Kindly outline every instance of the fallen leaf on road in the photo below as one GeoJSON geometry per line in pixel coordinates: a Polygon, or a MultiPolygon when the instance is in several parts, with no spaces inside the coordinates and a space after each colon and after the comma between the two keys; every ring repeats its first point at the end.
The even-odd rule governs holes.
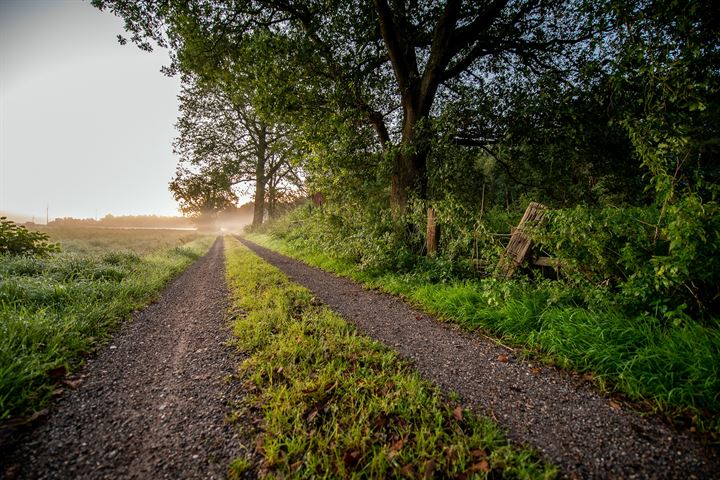
{"type": "Polygon", "coordinates": [[[487,460],[483,460],[480,462],[475,464],[470,467],[470,470],[474,472],[482,471],[484,473],[489,473],[490,471],[489,464],[487,460]]]}
{"type": "Polygon", "coordinates": [[[388,425],[389,421],[389,418],[385,415],[380,415],[374,422],[373,424],[375,428],[380,429],[384,428],[388,425]]]}
{"type": "Polygon", "coordinates": [[[4,478],[10,480],[14,479],[18,477],[21,470],[21,465],[19,464],[10,464],[12,465],[8,465],[5,469],[4,478]]]}
{"type": "Polygon", "coordinates": [[[262,435],[260,435],[256,437],[255,444],[255,449],[256,453],[262,454],[264,450],[264,439],[262,435]]]}
{"type": "Polygon", "coordinates": [[[454,447],[450,447],[446,449],[445,453],[446,459],[448,466],[452,466],[458,458],[458,454],[455,448],[454,447]]]}
{"type": "Polygon", "coordinates": [[[475,458],[484,458],[488,456],[488,452],[486,450],[482,449],[475,449],[470,452],[470,455],[475,458]]]}
{"type": "Polygon", "coordinates": [[[343,459],[346,466],[350,468],[356,466],[359,461],[361,456],[361,452],[357,450],[351,450],[345,452],[343,459]]]}
{"type": "Polygon", "coordinates": [[[319,410],[316,408],[315,408],[308,414],[307,421],[310,422],[318,415],[319,410]]]}
{"type": "Polygon", "coordinates": [[[385,384],[385,385],[380,391],[380,393],[384,396],[388,394],[395,386],[395,383],[392,380],[385,384]]]}
{"type": "Polygon", "coordinates": [[[613,401],[609,401],[609,405],[613,410],[617,411],[621,410],[621,405],[613,401]]]}
{"type": "Polygon", "coordinates": [[[457,406],[453,411],[452,413],[454,418],[458,421],[461,421],[463,417],[463,410],[461,406],[457,406]]]}
{"type": "Polygon", "coordinates": [[[402,475],[409,478],[413,478],[414,476],[413,465],[411,464],[406,464],[401,470],[402,475]]]}
{"type": "Polygon", "coordinates": [[[498,356],[498,361],[502,363],[506,363],[509,361],[509,357],[507,355],[503,354],[502,354],[498,356]]]}
{"type": "Polygon", "coordinates": [[[76,389],[82,384],[82,380],[80,379],[68,379],[64,381],[64,384],[71,388],[72,389],[76,389]]]}
{"type": "Polygon", "coordinates": [[[404,440],[405,439],[401,438],[400,439],[393,443],[390,448],[391,453],[395,453],[402,449],[404,445],[404,440]]]}

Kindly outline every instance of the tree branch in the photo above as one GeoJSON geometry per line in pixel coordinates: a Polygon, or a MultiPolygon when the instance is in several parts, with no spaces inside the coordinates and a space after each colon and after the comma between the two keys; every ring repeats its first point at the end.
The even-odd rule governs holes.
{"type": "Polygon", "coordinates": [[[405,43],[401,34],[400,28],[395,22],[393,18],[393,13],[386,0],[374,0],[380,26],[380,31],[387,49],[390,60],[400,89],[401,95],[407,94],[411,87],[411,77],[417,74],[417,60],[414,53],[414,49],[408,47],[405,43]]]}

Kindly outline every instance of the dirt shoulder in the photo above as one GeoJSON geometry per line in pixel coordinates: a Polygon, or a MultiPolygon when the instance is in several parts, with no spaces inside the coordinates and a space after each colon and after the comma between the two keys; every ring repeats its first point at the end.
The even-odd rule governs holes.
{"type": "Polygon", "coordinates": [[[225,419],[230,410],[229,405],[242,396],[237,385],[227,381],[241,359],[224,343],[232,336],[224,320],[228,294],[224,278],[223,243],[219,238],[205,256],[190,267],[166,288],[159,300],[138,313],[80,373],[80,381],[75,390],[68,389],[56,403],[46,421],[18,434],[14,445],[3,453],[0,472],[5,468],[5,478],[225,478],[228,462],[237,455],[242,441],[225,419]]]}
{"type": "Polygon", "coordinates": [[[356,284],[244,240],[245,244],[261,257],[310,290],[323,302],[357,326],[360,331],[391,347],[413,362],[422,375],[448,391],[456,392],[473,409],[492,418],[505,429],[510,439],[518,444],[528,444],[542,453],[546,459],[560,466],[566,476],[573,478],[713,478],[720,469],[720,457],[717,448],[704,446],[699,439],[687,433],[675,431],[657,418],[639,416],[602,396],[587,384],[557,370],[528,363],[515,356],[513,352],[481,337],[441,322],[411,307],[396,297],[364,289],[356,284]]]}

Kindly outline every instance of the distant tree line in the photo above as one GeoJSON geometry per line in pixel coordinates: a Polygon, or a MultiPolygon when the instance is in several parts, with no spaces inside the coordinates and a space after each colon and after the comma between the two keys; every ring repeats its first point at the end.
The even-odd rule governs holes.
{"type": "Polygon", "coordinates": [[[133,227],[156,228],[189,228],[194,226],[193,222],[189,219],[184,217],[176,216],[138,215],[132,215],[116,216],[108,214],[98,220],[91,218],[78,218],[68,217],[56,218],[48,223],[49,226],[89,226],[112,227],[133,227]]]}

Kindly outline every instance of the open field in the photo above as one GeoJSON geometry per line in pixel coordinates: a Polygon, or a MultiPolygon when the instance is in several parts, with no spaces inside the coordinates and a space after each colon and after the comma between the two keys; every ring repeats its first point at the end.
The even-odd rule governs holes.
{"type": "Polygon", "coordinates": [[[142,255],[158,250],[171,248],[188,243],[203,235],[193,230],[167,229],[139,229],[95,227],[68,227],[64,226],[56,227],[39,227],[37,230],[48,234],[53,241],[60,243],[64,252],[68,252],[84,254],[101,254],[111,251],[127,250],[142,255]]]}
{"type": "Polygon", "coordinates": [[[55,384],[82,362],[83,355],[94,350],[106,341],[110,332],[132,311],[148,303],[165,284],[208,250],[213,237],[185,231],[159,230],[117,230],[86,228],[44,229],[61,246],[62,252],[43,258],[16,256],[0,256],[0,421],[14,417],[22,418],[43,407],[56,389],[55,384]]]}

